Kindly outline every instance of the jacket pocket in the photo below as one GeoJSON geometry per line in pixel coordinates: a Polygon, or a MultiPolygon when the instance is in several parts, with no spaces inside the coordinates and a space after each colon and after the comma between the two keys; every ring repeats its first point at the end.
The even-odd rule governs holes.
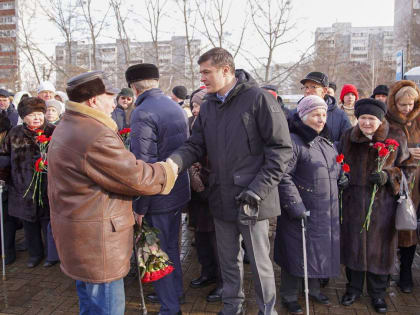
{"type": "Polygon", "coordinates": [[[130,213],[131,214],[126,214],[114,217],[111,218],[111,222],[113,229],[112,231],[115,232],[119,232],[127,229],[132,227],[135,224],[134,215],[130,213]]]}
{"type": "Polygon", "coordinates": [[[246,132],[248,140],[248,144],[251,155],[259,155],[262,153],[263,149],[263,145],[259,135],[256,123],[253,116],[249,113],[245,112],[241,114],[242,121],[244,125],[246,132]]]}
{"type": "Polygon", "coordinates": [[[255,177],[255,174],[234,174],[233,177],[234,184],[237,186],[246,187],[250,184],[255,177]]]}

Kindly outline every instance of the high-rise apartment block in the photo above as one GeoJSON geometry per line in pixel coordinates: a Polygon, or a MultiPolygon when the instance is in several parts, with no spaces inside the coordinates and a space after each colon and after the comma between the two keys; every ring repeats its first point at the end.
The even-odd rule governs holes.
{"type": "Polygon", "coordinates": [[[0,0],[0,86],[13,90],[19,88],[19,80],[17,44],[16,36],[18,23],[17,4],[18,1],[0,0]]]}

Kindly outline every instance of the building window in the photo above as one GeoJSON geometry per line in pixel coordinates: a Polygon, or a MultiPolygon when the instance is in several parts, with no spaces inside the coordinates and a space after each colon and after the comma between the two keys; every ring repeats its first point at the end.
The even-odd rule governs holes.
{"type": "Polygon", "coordinates": [[[14,24],[14,16],[0,16],[0,24],[14,24]]]}
{"type": "Polygon", "coordinates": [[[366,49],[366,47],[353,47],[353,51],[365,51],[366,49]]]}
{"type": "Polygon", "coordinates": [[[14,1],[12,2],[0,2],[0,10],[3,10],[14,9],[15,6],[14,1]]]}
{"type": "Polygon", "coordinates": [[[0,30],[0,38],[3,37],[15,37],[15,30],[0,30]]]}

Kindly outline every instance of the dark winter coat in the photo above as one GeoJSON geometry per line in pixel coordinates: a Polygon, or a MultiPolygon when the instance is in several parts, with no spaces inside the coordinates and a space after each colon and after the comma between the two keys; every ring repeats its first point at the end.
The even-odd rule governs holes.
{"type": "MultiPolygon", "coordinates": [[[[156,88],[146,91],[138,97],[135,104],[136,106],[132,114],[130,123],[131,127],[131,139],[130,148],[136,158],[144,161],[150,163],[166,160],[172,152],[178,148],[187,140],[189,133],[187,118],[184,110],[176,103],[170,99],[159,89],[156,88]]],[[[133,210],[140,214],[158,214],[168,212],[179,209],[185,206],[190,199],[190,187],[188,174],[187,171],[180,173],[171,192],[167,195],[147,196],[143,196],[137,199],[133,203],[133,210]]]]}
{"type": "Polygon", "coordinates": [[[308,277],[313,278],[325,278],[338,276],[340,272],[340,240],[338,190],[337,183],[340,173],[340,166],[336,161],[337,152],[333,144],[326,138],[328,134],[326,128],[319,134],[301,121],[296,113],[291,124],[291,136],[293,144],[293,158],[289,163],[288,172],[284,176],[279,186],[279,191],[282,213],[277,220],[276,236],[274,246],[274,260],[290,274],[300,277],[304,277],[303,263],[302,230],[300,216],[307,211],[311,211],[307,221],[306,244],[308,263],[308,277]]]}
{"type": "Polygon", "coordinates": [[[375,133],[372,140],[368,139],[361,131],[358,125],[347,131],[340,142],[339,151],[344,154],[345,161],[350,167],[350,186],[343,191],[342,211],[343,221],[341,227],[341,263],[353,270],[362,271],[368,271],[375,274],[386,275],[391,273],[395,264],[397,241],[397,234],[395,228],[395,215],[397,204],[397,195],[400,189],[401,171],[405,173],[409,181],[416,166],[408,151],[406,138],[401,129],[390,126],[385,119],[375,133]],[[374,201],[369,230],[362,229],[368,210],[373,186],[369,181],[369,175],[377,170],[377,164],[378,150],[372,147],[375,142],[384,142],[388,137],[397,140],[401,146],[389,156],[383,169],[388,175],[388,182],[379,188],[374,201]]]}
{"type": "MultiPolygon", "coordinates": [[[[11,129],[7,135],[0,149],[0,160],[4,162],[7,158],[10,161],[11,175],[8,185],[8,207],[10,215],[27,221],[34,222],[40,218],[49,218],[49,204],[47,192],[47,173],[42,173],[42,200],[43,206],[38,205],[38,201],[32,201],[33,188],[24,196],[26,191],[31,183],[34,172],[34,166],[36,161],[40,156],[40,151],[35,139],[37,135],[35,132],[27,128],[26,124],[22,124],[11,129]]],[[[51,136],[55,128],[53,124],[45,123],[43,128],[45,136],[51,136]]]]}
{"type": "Polygon", "coordinates": [[[7,116],[9,119],[12,126],[16,126],[18,122],[19,116],[17,111],[15,107],[11,102],[10,104],[7,110],[6,109],[7,116]]]}
{"type": "MultiPolygon", "coordinates": [[[[351,128],[352,126],[346,113],[337,106],[335,98],[327,94],[326,94],[324,98],[328,106],[327,116],[327,120],[326,124],[330,133],[330,139],[337,145],[345,131],[351,128]]],[[[294,115],[297,111],[296,107],[295,109],[290,111],[289,118],[288,120],[292,120],[294,115]]],[[[291,121],[289,121],[290,125],[291,121]]]]}
{"type": "Polygon", "coordinates": [[[209,176],[209,184],[210,188],[209,203],[213,216],[221,220],[233,222],[237,221],[239,208],[234,198],[246,189],[250,189],[263,199],[259,209],[259,219],[266,219],[280,214],[279,200],[277,187],[285,171],[292,154],[292,147],[286,119],[282,110],[277,102],[272,96],[260,89],[248,73],[242,70],[236,70],[237,82],[223,103],[217,98],[216,93],[208,94],[205,101],[201,106],[199,115],[193,126],[192,135],[186,143],[171,156],[172,160],[179,165],[182,171],[207,155],[211,172],[209,176]]]}
{"type": "MultiPolygon", "coordinates": [[[[122,106],[118,105],[117,106],[111,115],[112,118],[116,123],[119,131],[125,128],[130,128],[130,121],[131,120],[127,119],[126,111],[122,106]]],[[[133,106],[135,105],[131,105],[129,106],[133,106]]]]}
{"type": "MultiPolygon", "coordinates": [[[[395,100],[395,95],[403,86],[409,86],[415,89],[420,94],[420,90],[413,81],[403,80],[395,83],[391,89],[387,100],[388,106],[388,110],[386,118],[391,125],[402,129],[406,136],[409,148],[416,148],[420,143],[420,102],[418,99],[415,103],[412,111],[406,117],[400,114],[397,108],[395,100]]],[[[417,244],[417,235],[416,231],[398,231],[398,245],[402,247],[409,247],[417,244]]],[[[412,200],[416,209],[418,209],[420,204],[420,167],[417,167],[415,174],[412,195],[412,200]]],[[[419,166],[419,161],[417,161],[417,165],[419,166]]]]}

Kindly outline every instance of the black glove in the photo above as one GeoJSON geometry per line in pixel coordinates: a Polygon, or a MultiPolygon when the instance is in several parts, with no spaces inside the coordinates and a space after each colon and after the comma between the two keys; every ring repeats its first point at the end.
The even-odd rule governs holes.
{"type": "Polygon", "coordinates": [[[235,201],[236,200],[238,204],[247,204],[252,207],[258,209],[259,206],[261,202],[261,198],[256,194],[252,191],[247,189],[247,190],[242,191],[239,195],[235,197],[235,201]]]}
{"type": "Polygon", "coordinates": [[[348,175],[347,175],[343,173],[339,179],[337,183],[340,190],[343,190],[349,187],[350,183],[349,180],[348,175]]]}
{"type": "Polygon", "coordinates": [[[373,184],[377,184],[377,185],[381,186],[385,185],[388,180],[388,175],[386,172],[382,171],[380,172],[375,172],[370,174],[369,178],[369,182],[373,184]]]}

